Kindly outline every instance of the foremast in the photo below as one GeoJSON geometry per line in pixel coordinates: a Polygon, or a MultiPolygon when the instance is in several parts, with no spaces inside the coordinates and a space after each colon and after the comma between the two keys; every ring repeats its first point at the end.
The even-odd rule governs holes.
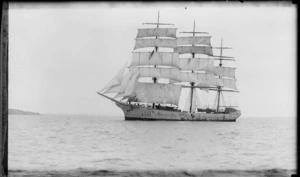
{"type": "MultiPolygon", "coordinates": [[[[160,12],[158,11],[157,23],[144,23],[142,24],[152,25],[156,25],[156,32],[157,34],[159,27],[159,25],[173,25],[175,24],[161,23],[159,22],[160,16],[160,12]]],[[[157,77],[152,77],[153,83],[157,83],[157,77]]],[[[155,46],[155,52],[158,52],[159,47],[157,46],[155,46]]],[[[152,105],[153,109],[155,107],[155,103],[153,103],[152,105]]],[[[158,39],[158,35],[156,34],[155,39],[158,39]]],[[[154,65],[154,68],[156,68],[156,65],[154,65]]]]}
{"type": "MultiPolygon", "coordinates": [[[[160,17],[160,13],[158,10],[158,14],[157,23],[144,23],[142,24],[151,25],[156,25],[156,34],[155,39],[158,39],[158,34],[157,34],[159,27],[159,25],[173,25],[175,24],[161,23],[159,21],[160,17]]],[[[151,78],[153,79],[153,83],[157,83],[157,78],[155,77],[151,78]]],[[[157,46],[153,47],[155,48],[155,52],[158,52],[159,47],[157,46]]],[[[154,68],[156,68],[156,65],[154,65],[154,68]]]]}
{"type": "Polygon", "coordinates": [[[135,48],[134,46],[133,57],[129,69],[132,72],[139,72],[139,81],[137,82],[136,93],[137,102],[148,103],[152,103],[152,107],[155,108],[155,103],[160,104],[165,104],[178,105],[179,98],[181,90],[181,86],[170,83],[165,84],[158,79],[176,80],[177,72],[179,71],[178,66],[178,54],[174,53],[174,49],[177,47],[176,42],[176,28],[160,28],[161,25],[174,25],[169,23],[160,23],[160,15],[158,11],[157,23],[143,23],[143,25],[156,25],[156,28],[146,28],[138,29],[138,33],[136,39],[135,48]],[[150,77],[152,78],[152,82],[146,81],[144,80],[150,77]]]}

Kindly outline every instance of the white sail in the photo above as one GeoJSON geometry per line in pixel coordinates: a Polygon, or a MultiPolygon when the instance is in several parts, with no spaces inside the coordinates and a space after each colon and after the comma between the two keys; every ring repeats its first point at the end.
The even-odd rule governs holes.
{"type": "Polygon", "coordinates": [[[115,87],[110,93],[117,93],[114,98],[116,98],[124,96],[131,96],[134,90],[134,86],[137,80],[139,72],[128,72],[123,78],[121,84],[116,86],[115,87]]]}
{"type": "Polygon", "coordinates": [[[110,87],[106,90],[102,93],[104,94],[111,93],[118,93],[121,88],[120,85],[116,85],[111,87],[110,87]]]}
{"type": "Polygon", "coordinates": [[[126,96],[125,95],[125,93],[123,92],[119,93],[117,93],[114,97],[114,98],[118,98],[126,96]]]}
{"type": "Polygon", "coordinates": [[[127,72],[122,78],[121,82],[117,85],[112,86],[105,90],[103,93],[118,93],[115,97],[115,98],[119,97],[123,94],[129,94],[131,93],[133,88],[132,88],[137,79],[138,73],[136,72],[127,72]]]}
{"type": "Polygon", "coordinates": [[[214,70],[214,59],[210,58],[181,58],[179,62],[179,68],[183,70],[189,70],[200,71],[213,72],[214,70]]]}
{"type": "Polygon", "coordinates": [[[233,106],[237,106],[238,104],[238,98],[236,93],[232,92],[221,92],[220,106],[226,106],[230,107],[233,106]]]}
{"type": "Polygon", "coordinates": [[[138,29],[138,33],[136,38],[149,37],[171,37],[176,38],[176,30],[178,29],[174,28],[148,28],[144,29],[138,29]]]}
{"type": "Polygon", "coordinates": [[[180,72],[180,81],[185,82],[193,82],[199,86],[212,86],[216,85],[216,79],[214,75],[210,73],[199,73],[193,72],[195,73],[187,72],[180,72]]]}
{"type": "Polygon", "coordinates": [[[199,107],[201,98],[199,96],[198,89],[194,89],[193,92],[192,108],[192,112],[197,112],[197,108],[199,107]]]}
{"type": "Polygon", "coordinates": [[[180,78],[180,73],[178,68],[165,68],[143,67],[131,67],[130,70],[132,72],[139,72],[141,78],[142,77],[151,77],[162,78],[175,80],[179,80],[180,78]]]}
{"type": "Polygon", "coordinates": [[[153,103],[165,104],[169,104],[178,105],[180,95],[182,87],[179,85],[166,84],[142,83],[137,83],[136,85],[135,92],[135,96],[138,100],[138,102],[153,103]]]}
{"type": "Polygon", "coordinates": [[[170,84],[172,84],[180,82],[178,78],[178,80],[173,79],[169,79],[168,82],[170,84]]]}
{"type": "Polygon", "coordinates": [[[127,85],[124,92],[125,92],[125,96],[130,96],[134,95],[134,93],[137,81],[139,74],[138,72],[134,72],[127,85]]]}
{"type": "Polygon", "coordinates": [[[134,73],[130,71],[126,73],[123,78],[120,84],[120,88],[119,88],[118,92],[124,92],[130,80],[134,74],[134,73]]]}
{"type": "Polygon", "coordinates": [[[179,60],[178,53],[168,52],[134,52],[130,66],[134,66],[153,65],[159,65],[166,66],[179,67],[179,60]]]}
{"type": "Polygon", "coordinates": [[[215,72],[214,70],[215,75],[223,77],[226,77],[235,78],[235,68],[227,67],[215,67],[215,72]]]}
{"type": "Polygon", "coordinates": [[[185,89],[186,93],[185,95],[186,97],[184,99],[183,105],[182,109],[185,111],[190,111],[190,104],[191,100],[190,102],[191,98],[191,89],[185,89]]]}
{"type": "Polygon", "coordinates": [[[190,44],[197,45],[195,44],[206,45],[211,45],[211,36],[191,36],[187,37],[177,37],[177,45],[185,45],[190,44]]]}
{"type": "Polygon", "coordinates": [[[210,107],[209,105],[210,103],[209,98],[210,100],[209,93],[210,95],[209,90],[203,89],[194,89],[198,91],[198,103],[197,108],[206,108],[210,107]]]}
{"type": "Polygon", "coordinates": [[[234,79],[218,78],[216,78],[217,82],[217,86],[220,86],[232,89],[237,90],[236,84],[236,80],[234,79]]]}
{"type": "Polygon", "coordinates": [[[150,47],[161,47],[172,48],[176,48],[177,46],[176,39],[136,39],[136,41],[134,49],[150,47]]]}
{"type": "Polygon", "coordinates": [[[210,46],[178,46],[176,49],[176,51],[180,54],[192,53],[203,54],[211,56],[213,56],[212,47],[210,46]]]}
{"type": "Polygon", "coordinates": [[[123,77],[127,64],[127,62],[119,71],[115,77],[99,92],[101,92],[108,88],[118,85],[121,83],[123,77]]]}

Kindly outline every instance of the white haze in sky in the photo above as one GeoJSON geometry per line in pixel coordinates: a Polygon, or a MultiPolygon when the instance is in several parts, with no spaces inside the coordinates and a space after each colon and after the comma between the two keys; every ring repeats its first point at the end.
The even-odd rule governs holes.
{"type": "MultiPolygon", "coordinates": [[[[287,4],[208,3],[116,3],[112,4],[102,3],[87,3],[33,4],[11,4],[9,14],[9,107],[48,114],[90,114],[123,115],[122,111],[112,102],[96,94],[96,91],[101,90],[114,76],[125,63],[130,61],[136,35],[138,28],[145,27],[142,23],[157,21],[157,14],[160,10],[160,22],[173,23],[178,32],[192,30],[194,19],[196,23],[196,30],[207,32],[212,36],[212,45],[219,46],[222,37],[226,46],[232,47],[233,50],[224,52],[224,56],[233,56],[236,60],[235,64],[238,90],[238,102],[243,116],[296,116],[296,5],[287,4]]],[[[217,51],[213,51],[218,55],[217,51]]]]}

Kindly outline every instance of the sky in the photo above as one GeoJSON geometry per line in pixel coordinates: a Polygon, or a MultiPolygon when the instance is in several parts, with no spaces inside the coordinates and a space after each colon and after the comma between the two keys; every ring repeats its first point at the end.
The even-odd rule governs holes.
{"type": "Polygon", "coordinates": [[[225,51],[223,55],[232,56],[236,59],[235,63],[238,92],[238,103],[243,116],[269,117],[296,116],[296,6],[286,3],[195,3],[157,3],[106,3],[102,2],[86,3],[68,3],[49,4],[11,3],[9,13],[9,107],[46,114],[72,114],[123,115],[122,111],[112,102],[96,94],[100,90],[108,83],[125,63],[130,61],[138,28],[146,27],[141,23],[157,21],[157,14],[160,10],[160,22],[171,23],[180,31],[192,30],[194,19],[196,23],[196,30],[208,32],[212,37],[212,46],[219,46],[221,38],[223,38],[223,45],[234,48],[230,51],[225,51]]]}

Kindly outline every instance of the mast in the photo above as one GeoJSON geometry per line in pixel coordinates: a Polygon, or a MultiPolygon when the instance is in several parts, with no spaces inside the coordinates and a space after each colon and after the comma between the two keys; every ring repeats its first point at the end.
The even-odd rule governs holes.
{"type": "MultiPolygon", "coordinates": [[[[159,26],[159,19],[160,15],[158,10],[157,26],[156,29],[156,33],[157,33],[159,26]]],[[[151,78],[153,79],[153,83],[157,83],[157,78],[155,77],[151,78]]],[[[155,52],[158,52],[158,47],[155,47],[155,52]]],[[[158,39],[158,38],[157,34],[155,38],[158,39]]],[[[156,68],[156,65],[154,65],[154,68],[156,68]]],[[[153,107],[154,109],[154,105],[155,105],[153,102],[153,107]]]]}
{"type": "MultiPolygon", "coordinates": [[[[217,87],[218,93],[217,108],[217,112],[219,112],[220,97],[221,92],[222,90],[221,91],[221,86],[219,86],[217,87]]],[[[220,56],[219,63],[219,67],[222,67],[222,56],[223,44],[223,40],[221,37],[221,43],[220,56]]],[[[218,77],[221,78],[221,76],[218,77]]]]}
{"type": "MultiPolygon", "coordinates": [[[[191,113],[192,112],[193,102],[193,95],[195,82],[190,82],[191,90],[190,106],[189,112],[191,113]]],[[[196,32],[195,29],[195,21],[194,19],[193,30],[192,32],[180,32],[183,33],[191,33],[193,34],[192,37],[195,37],[195,34],[198,33],[203,33],[207,34],[207,32],[196,32]]],[[[195,52],[191,52],[192,59],[193,58],[195,58],[195,54],[197,54],[195,52]]],[[[194,70],[191,70],[191,73],[194,73],[194,70]]],[[[191,46],[193,47],[196,45],[192,44],[191,46]]]]}
{"type": "MultiPolygon", "coordinates": [[[[164,23],[160,23],[160,13],[158,10],[157,22],[155,23],[143,23],[144,26],[144,24],[149,25],[156,25],[156,28],[150,28],[153,29],[153,31],[151,33],[152,36],[149,36],[149,33],[144,34],[143,38],[144,37],[156,37],[151,39],[148,38],[147,40],[154,40],[152,41],[147,41],[150,43],[146,44],[150,46],[141,46],[141,48],[144,47],[149,47],[152,45],[154,45],[154,49],[150,55],[149,56],[149,64],[151,65],[152,65],[151,69],[155,69],[151,71],[157,71],[161,69],[161,67],[157,67],[157,65],[161,65],[163,63],[160,63],[150,64],[151,62],[151,58],[152,56],[157,58],[159,51],[159,47],[165,47],[169,48],[169,47],[173,48],[170,46],[163,46],[159,45],[159,46],[156,44],[157,40],[169,40],[171,39],[159,38],[162,37],[167,37],[176,38],[176,32],[175,30],[169,31],[167,31],[171,29],[167,28],[160,28],[161,25],[172,25],[174,24],[164,23]],[[155,31],[153,34],[154,29],[155,31]],[[174,36],[172,35],[173,33],[174,35],[174,36]]],[[[159,76],[155,75],[152,74],[152,78],[153,84],[158,84],[157,79],[159,76]]],[[[173,43],[175,46],[176,48],[176,39],[172,39],[174,43],[173,43]]],[[[153,101],[152,105],[153,109],[155,107],[155,103],[153,101]]],[[[167,56],[167,54],[165,55],[163,54],[164,57],[170,57],[170,55],[167,56]]],[[[141,56],[140,54],[139,58],[144,56],[146,55],[141,56]]],[[[144,69],[146,68],[142,68],[140,69],[144,69]]],[[[151,75],[150,73],[147,74],[151,75]]],[[[166,44],[161,44],[164,45],[166,44]]]]}
{"type": "MultiPolygon", "coordinates": [[[[223,47],[223,40],[221,37],[221,46],[219,47],[215,47],[215,49],[220,49],[220,55],[218,61],[219,59],[219,68],[224,68],[223,65],[222,60],[233,60],[233,61],[235,60],[230,57],[227,57],[223,56],[223,49],[232,49],[228,47],[223,47]]],[[[222,93],[222,91],[227,91],[231,92],[229,91],[231,90],[223,90],[222,87],[223,86],[217,86],[217,89],[214,91],[217,91],[217,110],[215,111],[219,112],[220,104],[220,97],[222,93]]],[[[218,79],[222,79],[223,77],[219,75],[218,79]]],[[[231,91],[232,92],[239,92],[237,91],[231,91]]],[[[226,75],[225,77],[227,77],[226,75]]],[[[212,90],[214,90],[213,88],[212,90]]]]}
{"type": "MultiPolygon", "coordinates": [[[[156,29],[156,33],[157,33],[159,26],[159,19],[160,15],[159,14],[159,10],[158,12],[157,25],[156,29]]],[[[151,78],[153,79],[153,83],[157,83],[157,78],[155,77],[151,78]]],[[[158,52],[158,47],[155,47],[155,52],[158,52]]],[[[155,103],[153,103],[152,106],[153,110],[155,107],[155,103]]],[[[158,39],[158,38],[157,34],[155,38],[158,39]]],[[[154,65],[154,68],[156,68],[156,65],[154,65]]]]}
{"type": "MultiPolygon", "coordinates": [[[[193,85],[194,87],[194,82],[192,82],[190,83],[191,87],[191,92],[190,107],[190,112],[192,112],[193,97],[193,92],[194,90],[193,85]]],[[[193,38],[195,35],[195,21],[194,19],[193,33],[193,38]]],[[[192,53],[192,58],[196,57],[195,56],[195,53],[192,53]]],[[[195,71],[192,70],[191,72],[193,73],[195,71]]],[[[194,44],[191,45],[194,46],[194,44]]]]}

